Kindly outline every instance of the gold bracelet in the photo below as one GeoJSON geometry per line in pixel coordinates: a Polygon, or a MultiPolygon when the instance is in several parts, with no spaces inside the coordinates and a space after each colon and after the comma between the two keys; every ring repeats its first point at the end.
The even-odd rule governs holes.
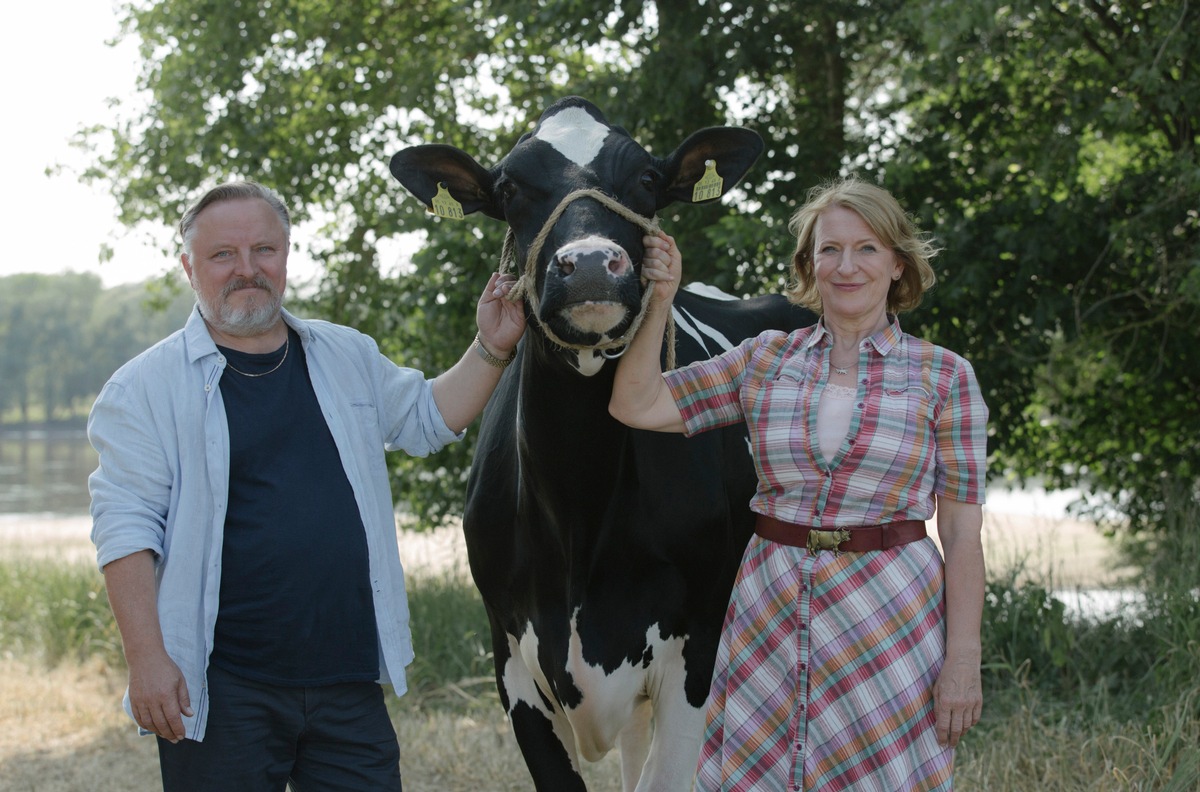
{"type": "Polygon", "coordinates": [[[512,363],[516,355],[515,349],[511,356],[506,359],[499,358],[493,355],[485,348],[477,334],[472,345],[480,357],[490,366],[500,369],[504,369],[512,363]]]}

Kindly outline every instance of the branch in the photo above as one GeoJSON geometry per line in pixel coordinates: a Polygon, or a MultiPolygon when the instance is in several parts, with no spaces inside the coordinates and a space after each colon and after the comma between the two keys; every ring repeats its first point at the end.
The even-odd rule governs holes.
{"type": "Polygon", "coordinates": [[[1152,72],[1157,71],[1159,62],[1163,55],[1168,44],[1175,34],[1181,30],[1184,19],[1187,15],[1189,4],[1189,0],[1183,0],[1183,6],[1174,26],[1167,34],[1162,43],[1153,61],[1150,69],[1152,72]]]}

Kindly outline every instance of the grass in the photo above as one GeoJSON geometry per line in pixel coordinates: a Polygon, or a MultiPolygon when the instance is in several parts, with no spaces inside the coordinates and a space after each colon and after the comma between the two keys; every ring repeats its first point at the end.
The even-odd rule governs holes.
{"type": "Polygon", "coordinates": [[[27,658],[39,660],[51,668],[65,661],[81,662],[94,657],[109,666],[123,665],[120,638],[108,604],[103,582],[94,565],[82,561],[66,563],[44,558],[16,556],[0,563],[0,651],[27,658]]]}
{"type": "MultiPolygon", "coordinates": [[[[1171,792],[1200,789],[1200,603],[1195,570],[1185,570],[1148,579],[1142,608],[1103,619],[1076,619],[1052,594],[1054,582],[1015,572],[989,582],[984,616],[985,710],[983,721],[965,739],[956,763],[960,790],[1049,791],[1161,790],[1171,792]]],[[[124,664],[100,576],[90,563],[20,556],[0,560],[0,686],[6,690],[0,716],[0,788],[49,790],[106,789],[98,778],[114,778],[112,789],[128,788],[128,778],[154,778],[153,745],[133,737],[117,706],[124,683],[124,664]],[[47,736],[36,740],[37,729],[45,727],[47,736]]],[[[461,574],[432,574],[409,579],[416,659],[410,669],[410,694],[388,700],[401,743],[406,781],[416,789],[527,790],[529,780],[495,694],[485,611],[474,586],[461,574]]],[[[616,755],[585,769],[592,790],[619,790],[619,764],[616,755]]]]}

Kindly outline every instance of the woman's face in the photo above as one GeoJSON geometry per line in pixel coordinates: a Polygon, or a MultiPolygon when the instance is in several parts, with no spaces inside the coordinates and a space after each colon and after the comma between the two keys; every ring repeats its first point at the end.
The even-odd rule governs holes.
{"type": "Polygon", "coordinates": [[[886,322],[887,295],[892,282],[900,277],[904,265],[891,249],[885,246],[857,212],[841,206],[832,206],[818,216],[814,231],[813,267],[818,291],[822,300],[822,312],[832,320],[853,321],[857,324],[877,325],[886,322]]]}

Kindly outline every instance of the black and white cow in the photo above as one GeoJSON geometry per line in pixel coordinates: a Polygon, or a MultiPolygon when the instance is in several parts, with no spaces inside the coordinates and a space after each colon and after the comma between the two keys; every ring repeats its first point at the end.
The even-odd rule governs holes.
{"type": "MultiPolygon", "coordinates": [[[[572,96],[555,103],[499,163],[486,169],[460,149],[442,145],[415,146],[397,153],[390,163],[393,175],[426,206],[449,195],[458,215],[479,211],[509,224],[520,263],[556,208],[563,210],[546,235],[531,272],[528,330],[484,414],[468,485],[464,524],[470,567],[489,614],[499,693],[538,791],[584,790],[578,757],[593,761],[619,746],[625,790],[689,790],[702,737],[705,705],[719,635],[735,571],[753,524],[747,505],[756,483],[745,433],[739,426],[690,438],[626,429],[607,412],[615,364],[607,347],[626,333],[641,309],[642,227],[604,201],[587,196],[558,207],[564,196],[583,188],[597,189],[643,219],[675,201],[711,200],[722,191],[695,192],[709,162],[727,186],[738,182],[762,150],[761,138],[747,129],[724,127],[699,130],[664,158],[653,157],[588,101],[572,96]]],[[[706,358],[766,328],[789,329],[816,321],[814,316],[775,296],[724,301],[683,290],[675,301],[677,364],[706,358]]]]}

